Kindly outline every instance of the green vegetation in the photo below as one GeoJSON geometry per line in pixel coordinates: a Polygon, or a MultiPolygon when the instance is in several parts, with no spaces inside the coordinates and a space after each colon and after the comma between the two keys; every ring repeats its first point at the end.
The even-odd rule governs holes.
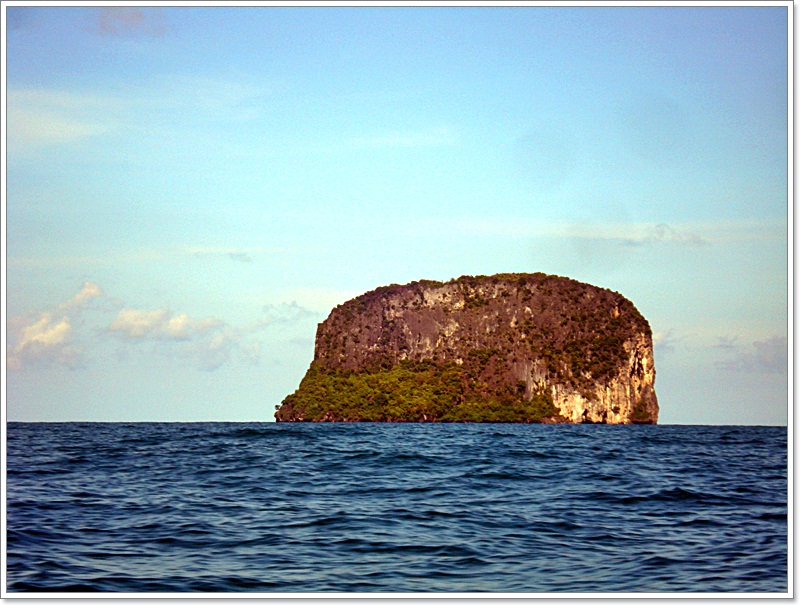
{"type": "Polygon", "coordinates": [[[493,422],[538,422],[544,417],[559,414],[548,393],[536,393],[530,401],[524,400],[524,391],[507,389],[499,394],[487,396],[469,387],[467,377],[461,368],[453,363],[438,365],[431,362],[416,362],[402,361],[391,369],[374,372],[326,372],[312,364],[296,392],[285,398],[275,415],[278,420],[393,421],[493,422]]]}
{"type": "Polygon", "coordinates": [[[631,416],[631,421],[636,424],[647,424],[653,422],[651,415],[644,401],[640,399],[634,406],[631,416]]]}
{"type": "Polygon", "coordinates": [[[558,415],[558,411],[553,404],[552,398],[549,394],[542,392],[534,395],[532,400],[527,401],[512,397],[505,393],[497,397],[489,397],[468,399],[455,407],[442,417],[442,421],[455,422],[539,422],[545,417],[558,415]]]}

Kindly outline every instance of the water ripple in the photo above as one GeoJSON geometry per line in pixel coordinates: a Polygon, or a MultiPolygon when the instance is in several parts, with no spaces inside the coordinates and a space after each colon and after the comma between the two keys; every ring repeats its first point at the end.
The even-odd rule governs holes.
{"type": "Polygon", "coordinates": [[[10,423],[8,427],[7,588],[13,592],[427,592],[782,592],[787,590],[787,429],[760,427],[599,426],[219,423],[177,424],[10,423]]]}

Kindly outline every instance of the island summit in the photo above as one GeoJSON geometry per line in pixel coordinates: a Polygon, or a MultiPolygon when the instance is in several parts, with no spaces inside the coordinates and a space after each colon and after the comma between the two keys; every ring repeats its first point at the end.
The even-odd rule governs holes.
{"type": "Polygon", "coordinates": [[[484,422],[656,424],[659,410],[654,388],[655,374],[651,328],[631,302],[616,292],[557,276],[534,273],[470,277],[466,276],[446,282],[426,281],[380,287],[337,306],[317,329],[314,358],[297,391],[285,398],[274,414],[277,421],[484,422]]]}

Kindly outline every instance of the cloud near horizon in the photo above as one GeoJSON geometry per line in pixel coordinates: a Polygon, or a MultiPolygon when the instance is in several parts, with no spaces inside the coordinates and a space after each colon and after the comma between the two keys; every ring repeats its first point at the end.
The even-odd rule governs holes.
{"type": "Polygon", "coordinates": [[[231,360],[234,351],[241,350],[243,357],[253,360],[254,355],[252,346],[245,345],[242,334],[218,318],[210,317],[200,320],[193,319],[187,314],[174,315],[166,309],[147,310],[126,308],[119,311],[116,317],[107,328],[108,333],[127,345],[133,345],[138,342],[151,342],[155,347],[153,351],[162,355],[191,361],[199,369],[205,371],[213,371],[231,360]]]}
{"type": "Polygon", "coordinates": [[[24,367],[39,367],[52,364],[64,366],[73,369],[79,367],[82,362],[82,349],[75,341],[74,323],[77,317],[87,306],[92,299],[105,296],[98,285],[90,281],[86,281],[79,292],[66,301],[56,306],[53,310],[40,312],[34,315],[11,318],[8,322],[7,368],[18,371],[24,367]]]}
{"type": "Polygon", "coordinates": [[[732,372],[742,372],[746,373],[759,372],[771,374],[783,374],[788,373],[788,338],[784,336],[774,336],[763,340],[754,341],[748,346],[737,346],[736,339],[725,338],[721,339],[717,347],[731,352],[731,356],[718,364],[721,369],[732,372]]]}
{"type": "Polygon", "coordinates": [[[146,310],[125,308],[120,310],[113,322],[108,327],[109,332],[122,339],[129,340],[156,339],[181,340],[188,340],[207,331],[223,327],[226,323],[216,318],[211,317],[201,320],[191,319],[187,314],[173,315],[167,309],[146,310]]]}
{"type": "Polygon", "coordinates": [[[196,318],[187,313],[174,313],[166,308],[140,308],[126,307],[119,301],[110,297],[93,281],[85,281],[79,292],[46,310],[10,318],[8,322],[7,368],[15,371],[50,367],[83,368],[90,361],[88,353],[102,355],[103,348],[115,343],[118,359],[127,359],[130,352],[144,352],[191,363],[199,370],[212,371],[233,360],[256,364],[260,361],[262,346],[260,333],[271,326],[283,326],[282,330],[293,330],[293,324],[317,317],[317,313],[295,302],[264,305],[260,319],[237,328],[216,317],[196,318]]]}
{"type": "Polygon", "coordinates": [[[660,223],[654,226],[648,227],[644,232],[632,237],[621,238],[623,244],[636,247],[655,243],[672,243],[683,244],[691,246],[701,246],[709,243],[705,239],[695,232],[680,230],[664,223],[660,223]]]}
{"type": "Polygon", "coordinates": [[[33,322],[25,324],[19,321],[9,323],[10,333],[16,333],[16,345],[7,345],[7,367],[15,371],[27,366],[36,366],[53,363],[73,368],[77,367],[80,362],[80,351],[73,345],[71,337],[73,330],[69,317],[63,316],[58,316],[48,312],[43,312],[33,322]]]}

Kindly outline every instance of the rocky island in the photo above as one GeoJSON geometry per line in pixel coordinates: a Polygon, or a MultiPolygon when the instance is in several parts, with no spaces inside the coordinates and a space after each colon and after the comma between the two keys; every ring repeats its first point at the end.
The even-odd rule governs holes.
{"type": "Polygon", "coordinates": [[[538,422],[545,423],[656,423],[659,409],[654,388],[655,374],[651,328],[631,302],[616,292],[557,276],[534,273],[470,277],[464,276],[447,282],[421,281],[378,288],[337,306],[317,329],[313,361],[296,392],[286,397],[274,413],[277,421],[538,422]]]}

